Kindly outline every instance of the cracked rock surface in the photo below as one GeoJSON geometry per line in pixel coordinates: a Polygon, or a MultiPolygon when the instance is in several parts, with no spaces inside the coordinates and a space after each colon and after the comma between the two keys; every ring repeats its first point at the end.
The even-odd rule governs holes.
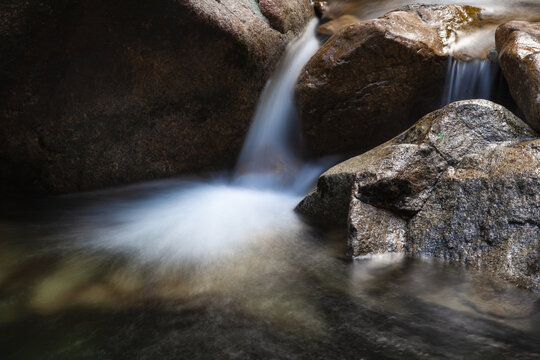
{"type": "Polygon", "coordinates": [[[297,211],[321,226],[348,226],[350,252],[356,257],[393,252],[404,252],[416,255],[429,255],[485,269],[525,287],[539,287],[540,205],[540,141],[533,129],[500,105],[484,100],[468,100],[451,104],[425,116],[404,133],[366,153],[343,162],[321,175],[316,188],[297,206],[297,211]]]}

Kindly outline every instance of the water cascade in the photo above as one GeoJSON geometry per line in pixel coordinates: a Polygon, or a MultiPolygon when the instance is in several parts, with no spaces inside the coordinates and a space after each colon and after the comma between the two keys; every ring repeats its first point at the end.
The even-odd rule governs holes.
{"type": "Polygon", "coordinates": [[[295,175],[301,165],[299,144],[300,144],[297,112],[294,102],[294,89],[297,78],[303,66],[321,45],[315,35],[315,29],[318,23],[313,19],[307,27],[303,36],[289,47],[277,70],[264,89],[256,110],[251,127],[239,158],[235,174],[237,176],[253,174],[271,173],[275,181],[289,179],[295,175]]]}
{"type": "MultiPolygon", "coordinates": [[[[308,162],[302,156],[293,93],[297,75],[319,46],[315,33],[317,22],[312,20],[301,38],[292,43],[261,96],[251,128],[234,172],[221,174],[210,179],[170,179],[114,189],[47,198],[12,205],[23,213],[0,218],[0,348],[5,359],[239,359],[323,359],[480,358],[539,358],[540,302],[537,295],[481,273],[437,262],[399,256],[385,256],[354,262],[345,259],[346,235],[340,232],[316,232],[297,217],[293,210],[317,177],[335,158],[308,162]]],[[[470,97],[489,97],[497,66],[484,61],[462,62],[450,61],[444,103],[470,97]]],[[[381,1],[365,1],[382,13],[381,1]]]]}
{"type": "Polygon", "coordinates": [[[444,106],[452,102],[469,99],[482,99],[491,100],[493,95],[494,85],[498,77],[499,71],[498,65],[489,60],[483,60],[461,61],[453,58],[449,58],[442,103],[441,105],[444,106]]]}
{"type": "Polygon", "coordinates": [[[322,159],[315,163],[303,163],[300,155],[298,121],[293,99],[295,82],[302,68],[319,46],[315,31],[318,21],[312,20],[301,37],[289,46],[273,77],[269,80],[260,99],[255,116],[232,179],[225,176],[207,181],[180,181],[175,185],[165,185],[160,189],[153,189],[149,199],[138,201],[124,201],[98,205],[94,210],[90,209],[73,222],[80,223],[74,231],[79,242],[83,247],[125,254],[143,262],[158,262],[163,265],[203,260],[237,252],[238,247],[253,245],[256,239],[272,237],[278,234],[294,234],[304,227],[292,210],[328,163],[329,159],[322,159]],[[151,243],[147,242],[149,238],[156,239],[151,243]]]}

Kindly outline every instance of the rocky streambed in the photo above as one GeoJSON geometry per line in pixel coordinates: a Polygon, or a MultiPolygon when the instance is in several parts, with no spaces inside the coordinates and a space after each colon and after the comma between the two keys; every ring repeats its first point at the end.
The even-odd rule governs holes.
{"type": "MultiPolygon", "coordinates": [[[[439,258],[485,270],[527,288],[538,289],[540,285],[540,198],[538,194],[540,179],[540,159],[537,118],[540,95],[540,25],[534,22],[512,21],[499,26],[492,35],[501,68],[522,120],[500,105],[484,100],[472,100],[456,102],[425,115],[408,129],[387,142],[331,168],[319,178],[316,188],[295,209],[317,226],[348,228],[349,254],[357,258],[379,254],[398,253],[439,258]]],[[[455,53],[455,42],[463,29],[488,21],[480,7],[447,5],[435,6],[414,5],[388,13],[376,20],[340,19],[330,21],[325,29],[332,29],[333,34],[309,62],[299,80],[297,91],[306,141],[314,152],[323,153],[351,150],[363,152],[410,125],[413,113],[434,107],[440,96],[445,66],[450,56],[467,61],[470,55],[462,51],[455,53]]]]}
{"type": "Polygon", "coordinates": [[[540,8],[536,2],[492,2],[408,4],[400,0],[371,1],[245,0],[162,0],[155,2],[29,1],[0,4],[0,48],[5,56],[0,61],[2,126],[0,130],[0,331],[0,351],[9,359],[180,358],[372,359],[433,358],[538,358],[540,267],[540,8]],[[142,184],[131,183],[175,176],[180,178],[142,184]],[[307,25],[318,30],[298,38],[307,25]],[[242,149],[253,113],[256,120],[242,149]],[[133,185],[90,192],[79,192],[129,184],[133,185]]]}

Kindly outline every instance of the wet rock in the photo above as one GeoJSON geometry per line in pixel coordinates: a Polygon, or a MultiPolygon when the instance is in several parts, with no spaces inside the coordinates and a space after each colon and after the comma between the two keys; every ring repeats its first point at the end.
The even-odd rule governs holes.
{"type": "Polygon", "coordinates": [[[297,207],[298,212],[326,226],[338,226],[346,222],[350,199],[352,195],[371,205],[390,210],[405,217],[409,217],[420,210],[435,184],[447,167],[457,165],[463,156],[481,150],[490,144],[511,141],[529,140],[536,136],[533,130],[503,107],[486,100],[469,100],[454,103],[423,117],[413,127],[389,141],[359,156],[354,157],[332,168],[320,176],[316,187],[297,207]],[[357,184],[357,193],[351,194],[352,184],[357,184]]]}
{"type": "Polygon", "coordinates": [[[524,287],[538,287],[540,224],[540,191],[540,143],[534,130],[503,107],[485,100],[468,100],[454,103],[427,115],[404,133],[368,152],[340,164],[321,175],[317,187],[297,206],[297,210],[321,226],[339,226],[348,221],[350,251],[354,257],[376,254],[398,252],[435,256],[489,270],[524,287]]]}
{"type": "Polygon", "coordinates": [[[498,27],[496,33],[496,44],[499,55],[499,62],[504,75],[508,83],[512,96],[525,115],[526,120],[535,130],[540,131],[540,23],[532,23],[521,21],[512,21],[498,27]]]}
{"type": "Polygon", "coordinates": [[[356,166],[356,157],[332,167],[318,178],[316,189],[310,192],[296,207],[296,211],[317,226],[330,228],[346,224],[349,207],[351,189],[354,183],[356,166]]]}
{"type": "Polygon", "coordinates": [[[96,188],[175,175],[182,173],[221,168],[232,165],[240,149],[260,92],[289,41],[299,33],[314,11],[307,0],[282,1],[220,0],[96,1],[9,1],[0,7],[0,51],[10,55],[0,58],[0,109],[2,120],[0,131],[0,182],[3,192],[13,187],[59,193],[96,188]]]}
{"type": "Polygon", "coordinates": [[[324,17],[328,9],[328,5],[327,1],[317,1],[319,0],[313,2],[313,3],[315,14],[318,18],[320,18],[324,17]]]}
{"type": "Polygon", "coordinates": [[[431,196],[419,213],[409,222],[407,236],[407,251],[412,254],[433,256],[469,265],[486,270],[526,288],[540,288],[540,139],[527,142],[493,145],[480,152],[466,156],[458,166],[448,168],[436,185],[431,196]]]}
{"type": "Polygon", "coordinates": [[[320,26],[317,31],[322,34],[328,35],[332,35],[336,33],[343,28],[347,26],[359,23],[362,20],[353,15],[343,15],[343,16],[325,23],[320,26]]]}
{"type": "Polygon", "coordinates": [[[351,200],[348,223],[349,241],[349,250],[354,258],[369,255],[391,253],[400,253],[404,251],[407,222],[389,211],[365,203],[353,196],[351,200]]]}
{"type": "Polygon", "coordinates": [[[389,13],[378,19],[357,22],[348,20],[340,29],[340,20],[326,24],[328,32],[336,32],[309,61],[299,79],[296,90],[301,115],[302,129],[309,149],[316,154],[367,150],[389,139],[413,124],[418,117],[436,108],[440,101],[446,70],[448,56],[452,51],[452,44],[456,41],[457,31],[482,22],[479,17],[481,9],[468,6],[434,6],[414,5],[389,13]]]}

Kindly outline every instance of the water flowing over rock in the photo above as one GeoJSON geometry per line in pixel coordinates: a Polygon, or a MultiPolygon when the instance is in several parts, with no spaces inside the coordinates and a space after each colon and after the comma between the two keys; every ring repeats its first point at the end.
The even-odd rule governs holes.
{"type": "Polygon", "coordinates": [[[490,100],[495,89],[496,80],[498,79],[499,68],[497,64],[487,59],[482,60],[478,59],[470,61],[461,61],[451,58],[449,58],[448,67],[444,89],[442,106],[449,104],[456,101],[471,99],[485,99],[490,100]]]}
{"type": "Polygon", "coordinates": [[[525,115],[526,119],[535,130],[540,131],[540,23],[532,23],[521,21],[512,21],[498,27],[496,34],[496,43],[499,54],[499,63],[508,82],[512,96],[525,115]]]}
{"type": "Polygon", "coordinates": [[[405,130],[420,116],[437,108],[440,103],[449,54],[466,58],[465,54],[452,54],[452,48],[458,30],[482,23],[481,9],[468,6],[436,6],[413,5],[391,12],[378,19],[355,22],[350,19],[342,21],[345,25],[339,30],[333,29],[331,22],[326,25],[328,32],[337,31],[321,48],[308,63],[297,84],[297,97],[301,113],[302,129],[309,149],[316,154],[368,150],[405,130]]]}
{"type": "Polygon", "coordinates": [[[0,60],[2,126],[0,132],[0,183],[36,190],[59,193],[96,188],[210,169],[232,166],[240,149],[259,95],[289,41],[298,35],[314,13],[308,0],[278,1],[222,0],[97,1],[62,1],[42,2],[33,1],[11,1],[1,7],[0,48],[5,57],[0,60]]]}
{"type": "Polygon", "coordinates": [[[431,255],[495,271],[499,265],[507,267],[499,275],[527,287],[538,287],[538,245],[540,230],[537,222],[540,184],[540,150],[537,135],[530,127],[503,107],[485,100],[470,100],[453,103],[422,118],[410,129],[384,144],[362,155],[349,159],[321,175],[316,188],[297,206],[297,211],[315,223],[325,226],[342,226],[348,223],[350,252],[356,257],[391,252],[406,252],[419,255],[431,255]]]}

